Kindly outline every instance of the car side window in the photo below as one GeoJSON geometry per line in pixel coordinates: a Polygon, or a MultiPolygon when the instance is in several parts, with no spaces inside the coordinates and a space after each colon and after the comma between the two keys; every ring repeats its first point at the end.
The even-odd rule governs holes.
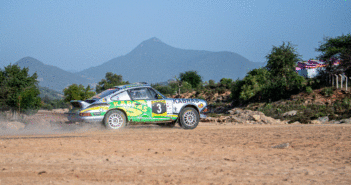
{"type": "Polygon", "coordinates": [[[112,97],[111,98],[112,101],[124,101],[131,100],[127,92],[128,91],[124,91],[124,92],[119,93],[112,97]]]}
{"type": "Polygon", "coordinates": [[[149,88],[148,89],[153,100],[154,99],[158,99],[157,93],[153,90],[154,89],[149,88]]]}
{"type": "Polygon", "coordinates": [[[129,90],[129,93],[132,99],[133,98],[135,100],[143,100],[154,99],[150,94],[147,88],[136,88],[138,89],[133,89],[129,90]]]}

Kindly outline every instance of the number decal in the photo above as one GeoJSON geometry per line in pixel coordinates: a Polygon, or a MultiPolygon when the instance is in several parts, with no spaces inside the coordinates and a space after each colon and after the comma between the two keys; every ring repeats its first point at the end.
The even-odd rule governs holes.
{"type": "Polygon", "coordinates": [[[157,112],[159,115],[162,111],[162,106],[159,102],[157,105],[158,109],[157,112]]]}
{"type": "Polygon", "coordinates": [[[152,101],[152,116],[154,117],[161,116],[165,116],[167,115],[166,102],[165,100],[155,100],[157,101],[152,101]]]}

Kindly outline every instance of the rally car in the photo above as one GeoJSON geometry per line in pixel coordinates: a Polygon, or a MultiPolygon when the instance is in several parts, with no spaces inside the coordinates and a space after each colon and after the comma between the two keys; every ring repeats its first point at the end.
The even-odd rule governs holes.
{"type": "Polygon", "coordinates": [[[200,117],[206,117],[203,113],[207,112],[207,101],[200,99],[178,99],[168,98],[163,95],[146,83],[134,83],[115,87],[104,91],[89,99],[83,101],[79,100],[75,100],[71,101],[72,107],[68,113],[68,120],[72,122],[101,122],[109,129],[119,129],[126,126],[128,123],[135,122],[154,123],[163,126],[174,127],[176,122],[184,129],[193,129],[198,126],[200,117]]]}

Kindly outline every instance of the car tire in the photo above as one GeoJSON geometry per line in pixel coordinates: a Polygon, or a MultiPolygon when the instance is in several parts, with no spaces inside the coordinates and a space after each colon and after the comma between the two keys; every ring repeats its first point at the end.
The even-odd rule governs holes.
{"type": "Polygon", "coordinates": [[[180,114],[179,121],[179,125],[184,129],[193,129],[197,127],[199,123],[199,114],[194,108],[190,107],[183,108],[180,114]]]}
{"type": "Polygon", "coordinates": [[[110,130],[115,130],[120,129],[126,126],[127,120],[125,115],[122,111],[118,110],[111,110],[105,115],[104,122],[105,127],[110,130]]]}

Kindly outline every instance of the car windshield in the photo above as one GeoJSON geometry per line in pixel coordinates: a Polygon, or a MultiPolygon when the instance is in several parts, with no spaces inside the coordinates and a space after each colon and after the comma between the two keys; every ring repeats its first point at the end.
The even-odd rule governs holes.
{"type": "Polygon", "coordinates": [[[153,89],[155,92],[163,97],[163,99],[168,98],[165,96],[155,89],[153,89]]]}
{"type": "Polygon", "coordinates": [[[91,99],[100,99],[112,94],[121,89],[117,88],[113,88],[115,89],[109,89],[102,92],[92,97],[91,99]]]}

